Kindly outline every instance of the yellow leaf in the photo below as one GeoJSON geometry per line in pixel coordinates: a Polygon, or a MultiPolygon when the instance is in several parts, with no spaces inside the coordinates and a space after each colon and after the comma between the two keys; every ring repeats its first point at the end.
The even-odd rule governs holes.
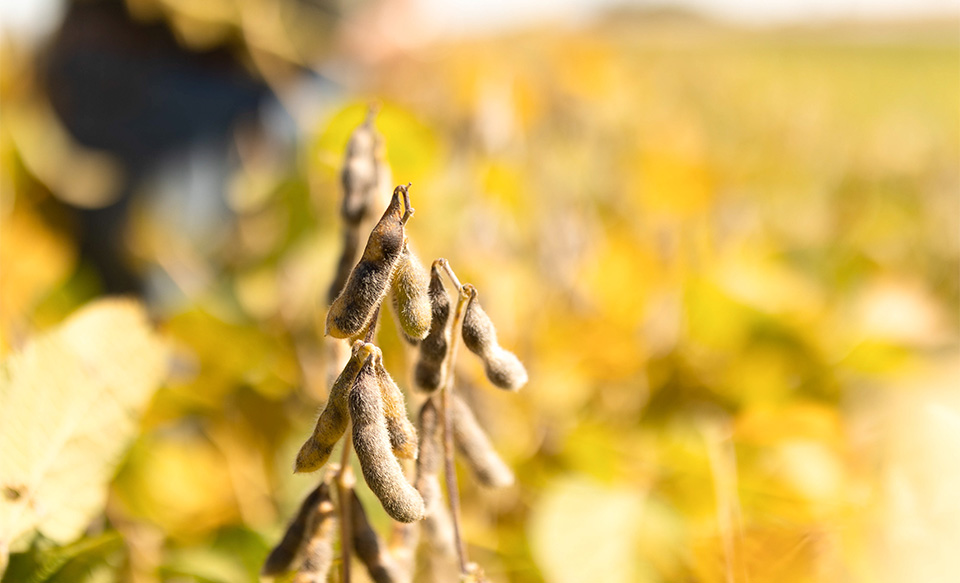
{"type": "Polygon", "coordinates": [[[103,507],[107,493],[106,486],[126,448],[137,432],[138,421],[151,395],[166,374],[167,348],[151,329],[141,304],[125,299],[100,300],[80,310],[56,330],[29,342],[22,351],[9,357],[0,368],[0,488],[0,552],[8,550],[10,543],[36,529],[60,544],[78,537],[103,507]]]}

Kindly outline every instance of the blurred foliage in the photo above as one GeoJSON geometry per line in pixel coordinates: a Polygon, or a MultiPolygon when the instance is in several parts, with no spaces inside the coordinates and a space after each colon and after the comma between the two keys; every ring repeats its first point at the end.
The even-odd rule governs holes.
{"type": "MultiPolygon", "coordinates": [[[[175,299],[154,306],[156,324],[172,352],[170,375],[148,405],[129,451],[119,429],[109,452],[82,449],[64,458],[59,486],[78,493],[84,472],[127,450],[100,503],[67,531],[35,534],[15,551],[4,581],[257,581],[258,567],[315,478],[291,475],[292,460],[327,392],[322,346],[316,332],[339,251],[339,168],[348,134],[364,117],[364,94],[383,100],[378,122],[396,182],[411,182],[416,215],[407,228],[423,259],[445,256],[482,294],[502,341],[527,363],[532,381],[518,396],[487,388],[479,363],[462,359],[478,416],[518,476],[515,488],[489,493],[462,479],[465,532],[471,555],[495,581],[566,583],[576,581],[945,581],[960,571],[954,550],[960,543],[960,405],[957,394],[960,305],[960,58],[955,27],[890,25],[754,31],[698,22],[651,22],[622,15],[573,32],[542,30],[493,39],[432,44],[367,65],[364,87],[327,111],[289,167],[244,156],[227,197],[233,220],[224,245],[200,256],[147,203],[135,208],[128,242],[141,271],[165,274],[175,299]]],[[[69,216],[57,202],[112,179],[109,165],[52,130],[56,147],[44,152],[36,134],[53,123],[29,81],[29,58],[6,44],[0,80],[5,117],[0,132],[0,301],[0,348],[6,355],[3,396],[32,388],[62,392],[61,406],[92,397],[98,374],[115,374],[106,360],[75,377],[69,361],[41,366],[29,384],[13,373],[35,351],[32,340],[99,295],[96,278],[78,255],[69,216]],[[64,181],[60,158],[85,169],[82,182],[64,181]]],[[[178,26],[200,46],[232,33],[213,14],[230,3],[163,2],[131,3],[181,14],[178,26]]],[[[3,449],[31,456],[20,429],[69,423],[51,411],[21,406],[0,409],[3,449]]],[[[105,324],[86,335],[92,350],[109,348],[125,372],[134,341],[105,324]]],[[[411,357],[388,324],[380,334],[388,368],[401,380],[411,357]]],[[[386,529],[387,518],[368,504],[374,523],[386,529]]],[[[0,465],[7,504],[12,473],[0,465]]],[[[77,510],[57,501],[43,511],[77,510]]],[[[129,386],[146,390],[147,374],[129,386]]]]}

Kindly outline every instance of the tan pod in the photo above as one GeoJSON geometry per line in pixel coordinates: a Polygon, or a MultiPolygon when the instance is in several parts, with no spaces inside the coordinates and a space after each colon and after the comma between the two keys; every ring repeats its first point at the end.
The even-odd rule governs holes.
{"type": "Polygon", "coordinates": [[[326,320],[326,334],[339,338],[352,337],[362,332],[369,323],[375,310],[380,304],[388,289],[394,269],[401,253],[404,243],[403,211],[400,199],[404,187],[396,187],[390,203],[380,220],[371,232],[360,260],[351,272],[342,290],[328,310],[326,320]]]}
{"type": "Polygon", "coordinates": [[[467,306],[462,326],[462,336],[465,346],[482,359],[487,378],[497,387],[510,390],[517,390],[527,383],[528,377],[525,368],[515,355],[499,346],[494,325],[479,303],[476,290],[471,284],[465,284],[472,296],[467,306]]]}
{"type": "Polygon", "coordinates": [[[431,305],[431,324],[429,333],[420,343],[419,355],[414,372],[414,380],[416,385],[424,391],[431,392],[439,388],[443,375],[443,366],[449,344],[449,331],[447,325],[450,313],[451,302],[442,280],[442,274],[438,266],[434,265],[431,269],[430,281],[428,289],[429,298],[431,305]]]}
{"type": "Polygon", "coordinates": [[[382,398],[385,419],[390,440],[391,448],[395,456],[406,459],[416,459],[418,446],[416,430],[408,417],[403,393],[384,366],[382,357],[375,362],[375,367],[382,398]]]}
{"type": "Polygon", "coordinates": [[[416,343],[425,338],[431,329],[432,310],[429,292],[430,276],[407,244],[398,260],[394,273],[391,287],[392,291],[392,304],[403,335],[408,342],[416,343]]]}
{"type": "Polygon", "coordinates": [[[379,385],[372,359],[368,360],[358,374],[348,398],[350,415],[353,425],[353,443],[366,483],[381,502],[388,515],[400,522],[413,522],[421,519],[424,513],[423,500],[415,488],[408,482],[398,461],[392,452],[379,385]]]}
{"type": "Polygon", "coordinates": [[[379,354],[379,349],[372,344],[359,341],[353,347],[351,357],[331,389],[327,403],[316,424],[313,433],[302,446],[296,458],[294,472],[299,473],[316,471],[326,463],[334,447],[344,433],[349,419],[347,399],[356,377],[367,357],[374,353],[379,354]]]}
{"type": "Polygon", "coordinates": [[[465,400],[459,395],[452,393],[452,405],[451,410],[453,417],[454,441],[463,459],[470,468],[477,479],[482,485],[495,488],[510,486],[514,483],[514,474],[502,460],[496,451],[465,400]]]}
{"type": "Polygon", "coordinates": [[[270,552],[261,570],[261,575],[265,576],[274,577],[293,570],[294,563],[303,558],[303,554],[315,522],[320,512],[319,508],[322,502],[330,500],[329,486],[325,481],[307,495],[302,503],[294,519],[288,526],[281,541],[270,552]]]}

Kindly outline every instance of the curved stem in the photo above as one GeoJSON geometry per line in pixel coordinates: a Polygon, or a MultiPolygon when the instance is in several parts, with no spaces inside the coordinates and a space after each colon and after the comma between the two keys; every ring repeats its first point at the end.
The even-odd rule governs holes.
{"type": "Polygon", "coordinates": [[[462,291],[463,286],[450,265],[448,260],[444,258],[439,258],[433,262],[433,266],[438,266],[442,268],[458,291],[462,295],[461,289],[462,291]]]}
{"type": "Polygon", "coordinates": [[[351,521],[351,507],[352,491],[355,481],[349,461],[352,443],[351,429],[349,425],[341,454],[340,467],[337,477],[338,496],[340,516],[340,534],[342,559],[341,568],[341,583],[350,583],[351,577],[350,567],[352,542],[351,521]]]}
{"type": "Polygon", "coordinates": [[[364,342],[369,343],[373,342],[379,318],[382,303],[377,306],[377,307],[374,311],[367,328],[364,339],[364,342]]]}
{"type": "Polygon", "coordinates": [[[454,464],[453,433],[453,423],[451,409],[451,395],[455,378],[454,367],[466,305],[472,297],[465,286],[461,285],[445,259],[440,259],[441,264],[458,287],[458,298],[451,330],[451,339],[444,369],[444,378],[441,384],[441,414],[443,429],[444,472],[458,558],[459,568],[462,575],[468,575],[466,551],[461,534],[459,496],[454,464]]]}

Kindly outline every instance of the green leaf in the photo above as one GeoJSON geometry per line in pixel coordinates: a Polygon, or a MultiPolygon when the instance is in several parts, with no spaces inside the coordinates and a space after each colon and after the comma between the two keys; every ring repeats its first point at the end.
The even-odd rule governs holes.
{"type": "Polygon", "coordinates": [[[97,580],[98,574],[112,570],[107,563],[107,558],[123,549],[122,537],[115,531],[108,531],[97,536],[80,538],[77,542],[62,547],[52,546],[51,541],[37,537],[27,552],[12,555],[9,567],[2,579],[3,583],[19,581],[26,583],[44,583],[53,582],[88,583],[93,580],[97,580]]]}
{"type": "Polygon", "coordinates": [[[17,539],[36,530],[55,542],[63,545],[77,538],[103,507],[107,496],[107,485],[129,443],[136,435],[138,422],[146,404],[166,373],[167,348],[152,330],[142,306],[130,299],[99,300],[78,311],[56,330],[34,339],[0,366],[0,572],[5,565],[8,552],[17,539]]]}

